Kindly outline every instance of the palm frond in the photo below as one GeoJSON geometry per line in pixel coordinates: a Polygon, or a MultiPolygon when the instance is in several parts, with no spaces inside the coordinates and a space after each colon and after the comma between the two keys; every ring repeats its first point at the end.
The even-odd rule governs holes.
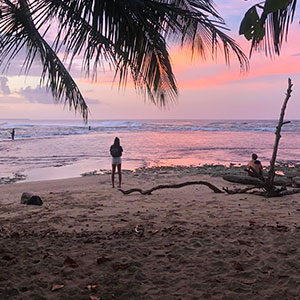
{"type": "Polygon", "coordinates": [[[28,72],[34,59],[39,56],[43,67],[41,75],[41,82],[45,84],[47,88],[51,90],[53,97],[56,102],[63,102],[76,111],[79,110],[85,121],[88,117],[88,108],[82,95],[75,82],[56,54],[44,39],[36,28],[32,19],[32,13],[26,0],[15,1],[15,2],[5,0],[5,5],[1,4],[0,8],[2,13],[0,20],[0,64],[5,64],[5,67],[9,67],[10,63],[21,50],[26,46],[27,52],[24,64],[25,72],[28,72]]]}
{"type": "Polygon", "coordinates": [[[41,0],[38,5],[45,8],[44,13],[44,22],[54,16],[58,16],[59,24],[59,29],[56,41],[57,47],[65,47],[66,54],[71,56],[71,60],[78,55],[83,55],[83,68],[88,75],[92,68],[94,76],[99,65],[104,64],[103,61],[108,60],[112,68],[116,70],[116,75],[119,79],[119,84],[126,84],[129,73],[137,88],[146,92],[151,100],[157,104],[164,105],[165,101],[174,100],[177,94],[177,89],[168,52],[168,42],[180,40],[182,45],[189,45],[193,51],[198,51],[205,59],[205,53],[208,51],[216,55],[217,50],[223,43],[225,59],[228,64],[231,50],[238,57],[242,69],[247,69],[248,65],[247,59],[237,44],[221,31],[224,29],[224,22],[214,9],[212,1],[176,0],[146,0],[142,1],[132,0],[108,0],[104,1],[80,0],[41,0]],[[216,19],[212,22],[209,17],[216,19]]]}

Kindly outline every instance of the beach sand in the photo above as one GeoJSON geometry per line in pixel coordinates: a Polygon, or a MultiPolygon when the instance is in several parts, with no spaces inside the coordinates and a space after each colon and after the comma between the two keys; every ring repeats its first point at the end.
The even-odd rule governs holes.
{"type": "MultiPolygon", "coordinates": [[[[205,186],[188,186],[183,188],[158,190],[147,196],[135,193],[126,196],[111,187],[109,174],[64,180],[16,183],[0,186],[0,299],[23,299],[38,300],[47,299],[76,300],[143,299],[147,300],[246,299],[300,299],[300,200],[298,195],[267,199],[259,196],[242,194],[238,195],[216,194],[205,186]],[[28,192],[40,195],[44,202],[43,206],[32,206],[19,204],[22,192],[28,192]]],[[[233,185],[219,178],[176,169],[162,172],[145,172],[124,174],[124,189],[136,187],[147,189],[159,184],[176,183],[193,180],[207,180],[220,188],[233,185]]]]}

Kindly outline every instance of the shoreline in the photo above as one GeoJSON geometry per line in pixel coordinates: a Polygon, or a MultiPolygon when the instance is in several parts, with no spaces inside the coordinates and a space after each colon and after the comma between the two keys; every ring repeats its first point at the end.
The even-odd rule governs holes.
{"type": "MultiPolygon", "coordinates": [[[[238,195],[216,194],[204,186],[190,186],[178,189],[157,190],[152,195],[146,196],[136,193],[125,196],[119,191],[111,188],[109,174],[69,179],[0,185],[0,269],[0,298],[32,300],[73,299],[79,300],[94,299],[113,300],[117,299],[146,300],[183,299],[187,300],[204,299],[256,300],[261,299],[298,299],[300,284],[299,272],[300,242],[298,238],[300,231],[300,198],[296,195],[267,199],[254,195],[238,195]],[[44,203],[41,207],[20,204],[21,194],[26,191],[40,195],[44,203]]],[[[196,180],[207,180],[220,188],[237,186],[216,177],[200,174],[198,169],[167,168],[158,170],[124,173],[124,190],[136,187],[147,189],[156,185],[196,180]]]]}
{"type": "MultiPolygon", "coordinates": [[[[238,164],[230,163],[229,165],[223,164],[204,164],[184,166],[185,165],[160,166],[144,167],[140,167],[133,169],[125,169],[121,171],[125,174],[133,173],[137,174],[144,173],[152,173],[174,171],[181,171],[190,174],[194,174],[209,175],[213,177],[221,177],[225,175],[245,175],[244,169],[247,167],[243,164],[238,164]]],[[[54,180],[59,180],[75,178],[79,178],[89,176],[97,176],[102,175],[111,174],[111,169],[97,169],[90,171],[81,173],[80,176],[76,176],[57,178],[48,178],[40,180],[35,179],[33,180],[28,180],[25,174],[19,173],[15,173],[14,176],[8,177],[0,177],[0,185],[7,184],[23,182],[32,182],[54,180]]],[[[297,162],[279,162],[275,164],[278,175],[299,176],[300,172],[300,164],[297,162]]],[[[47,173],[48,168],[43,168],[41,169],[35,169],[38,175],[42,169],[42,173],[47,173]]],[[[268,167],[264,166],[264,174],[266,175],[268,171],[268,167]]],[[[55,169],[58,173],[62,170],[58,167],[55,169]]],[[[36,177],[38,178],[42,176],[36,177]]]]}

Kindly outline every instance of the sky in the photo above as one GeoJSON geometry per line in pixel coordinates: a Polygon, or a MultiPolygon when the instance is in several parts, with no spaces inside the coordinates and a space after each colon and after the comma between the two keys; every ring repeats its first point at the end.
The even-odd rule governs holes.
{"type": "MultiPolygon", "coordinates": [[[[237,60],[232,55],[230,66],[226,65],[221,52],[217,60],[208,59],[204,61],[198,56],[191,57],[187,50],[174,47],[169,49],[179,92],[178,98],[175,103],[171,103],[162,109],[150,103],[129,84],[120,90],[112,85],[113,75],[110,71],[98,72],[98,80],[94,82],[80,73],[80,61],[75,61],[71,73],[79,87],[89,107],[91,120],[112,119],[278,119],[281,107],[287,87],[287,81],[290,77],[294,83],[292,97],[287,108],[286,117],[290,119],[300,119],[300,7],[299,3],[294,22],[290,28],[288,42],[283,44],[281,56],[272,58],[266,57],[264,53],[254,53],[250,60],[250,71],[241,74],[237,60]]],[[[51,95],[45,88],[39,85],[39,75],[41,71],[41,65],[36,62],[27,76],[21,71],[23,57],[17,57],[7,72],[0,70],[0,119],[15,118],[54,120],[59,119],[81,119],[80,115],[62,104],[55,104],[51,95]]],[[[244,14],[257,1],[231,0],[226,1],[216,0],[216,7],[230,29],[229,35],[237,41],[248,56],[250,44],[243,37],[238,35],[239,25],[244,14]]]]}

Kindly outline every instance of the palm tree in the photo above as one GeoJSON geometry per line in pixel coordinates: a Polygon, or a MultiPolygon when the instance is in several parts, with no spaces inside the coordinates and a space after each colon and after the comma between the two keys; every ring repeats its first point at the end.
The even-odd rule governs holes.
{"type": "Polygon", "coordinates": [[[33,62],[38,56],[42,64],[41,81],[51,92],[56,102],[62,102],[80,112],[86,121],[88,117],[88,108],[80,91],[64,64],[70,61],[69,68],[75,57],[81,57],[83,69],[88,75],[96,76],[97,69],[105,64],[115,71],[115,76],[118,80],[120,85],[125,85],[129,75],[133,81],[137,90],[142,92],[153,102],[158,105],[163,105],[168,101],[174,100],[177,95],[177,86],[172,70],[168,49],[169,45],[174,43],[190,47],[193,52],[197,51],[204,58],[207,53],[211,53],[214,58],[220,48],[224,55],[226,63],[229,63],[231,54],[235,55],[239,61],[241,69],[245,70],[248,66],[248,60],[236,42],[224,33],[226,29],[224,21],[216,11],[211,0],[30,0],[1,0],[0,7],[0,63],[6,70],[22,48],[26,48],[26,57],[24,61],[24,69],[27,74],[33,62]],[[54,40],[46,41],[47,31],[52,27],[56,28],[57,32],[54,40]],[[64,60],[58,57],[59,51],[64,53],[64,60]]]}
{"type": "Polygon", "coordinates": [[[241,23],[239,33],[245,36],[246,40],[251,40],[251,45],[250,56],[254,49],[257,51],[263,50],[268,55],[272,56],[275,54],[280,55],[280,51],[284,38],[287,39],[289,26],[293,21],[294,15],[296,10],[297,0],[265,0],[254,5],[247,11],[241,23]]]}

